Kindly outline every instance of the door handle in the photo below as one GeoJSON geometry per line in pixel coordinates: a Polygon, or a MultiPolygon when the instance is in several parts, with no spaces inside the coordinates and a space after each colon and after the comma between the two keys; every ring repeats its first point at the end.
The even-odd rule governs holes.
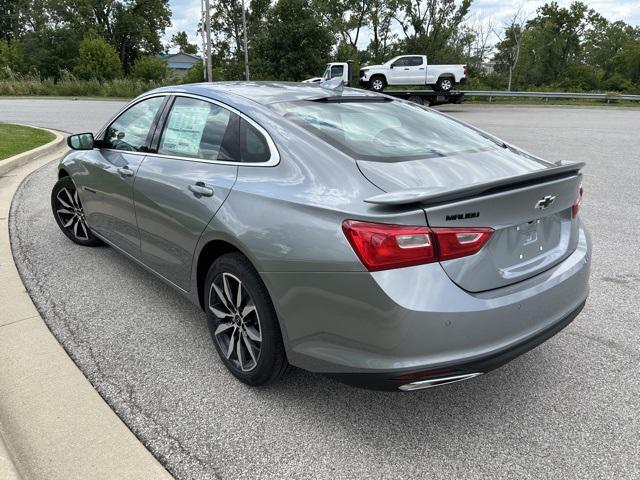
{"type": "Polygon", "coordinates": [[[122,176],[125,177],[129,177],[134,175],[134,172],[130,169],[127,167],[121,167],[117,168],[117,172],[122,176]]]}
{"type": "Polygon", "coordinates": [[[197,197],[203,196],[205,197],[209,197],[213,196],[214,192],[213,188],[207,186],[202,182],[196,182],[196,183],[188,186],[188,189],[197,197]]]}
{"type": "Polygon", "coordinates": [[[404,70],[410,70],[410,68],[404,68],[404,70]]]}

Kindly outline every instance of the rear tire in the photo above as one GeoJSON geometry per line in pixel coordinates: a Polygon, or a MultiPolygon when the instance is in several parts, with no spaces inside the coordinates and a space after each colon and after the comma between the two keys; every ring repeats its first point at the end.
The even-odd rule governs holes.
{"type": "Polygon", "coordinates": [[[52,211],[57,224],[64,234],[71,240],[79,245],[88,246],[97,246],[102,244],[102,241],[97,238],[91,231],[86,223],[85,214],[74,183],[70,177],[66,176],[59,179],[54,186],[51,193],[51,201],[52,211]]]}
{"type": "Polygon", "coordinates": [[[438,79],[437,86],[437,91],[439,91],[448,92],[452,90],[454,86],[454,82],[453,78],[449,77],[442,77],[438,79]]]}
{"type": "Polygon", "coordinates": [[[222,361],[230,372],[240,381],[251,386],[267,385],[276,381],[284,374],[288,366],[280,329],[276,313],[267,290],[258,273],[248,260],[241,253],[229,253],[220,257],[211,265],[205,281],[205,305],[209,329],[216,349],[222,361]]]}
{"type": "Polygon", "coordinates": [[[410,102],[417,103],[415,104],[423,105],[424,103],[422,97],[415,95],[410,95],[407,100],[410,102]]]}
{"type": "Polygon", "coordinates": [[[369,83],[369,89],[375,92],[381,93],[383,91],[386,86],[386,81],[384,77],[380,75],[376,75],[371,78],[371,79],[369,83]]]}

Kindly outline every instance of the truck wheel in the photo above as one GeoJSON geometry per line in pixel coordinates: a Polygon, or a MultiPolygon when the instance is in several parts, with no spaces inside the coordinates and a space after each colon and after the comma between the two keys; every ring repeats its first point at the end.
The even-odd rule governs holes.
{"type": "Polygon", "coordinates": [[[424,104],[423,100],[420,96],[416,95],[410,95],[407,100],[410,102],[416,103],[417,104],[422,105],[424,104]]]}
{"type": "Polygon", "coordinates": [[[454,83],[453,79],[449,77],[443,77],[438,80],[437,85],[438,90],[447,92],[453,89],[454,83]]]}
{"type": "Polygon", "coordinates": [[[381,92],[385,89],[386,84],[385,80],[383,76],[374,76],[370,81],[370,90],[377,92],[381,92]]]}

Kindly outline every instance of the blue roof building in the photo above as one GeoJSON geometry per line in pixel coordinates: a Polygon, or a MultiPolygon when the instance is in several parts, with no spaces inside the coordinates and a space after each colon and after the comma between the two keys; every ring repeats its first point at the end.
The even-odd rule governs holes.
{"type": "Polygon", "coordinates": [[[167,61],[168,65],[172,72],[177,77],[181,77],[187,73],[185,72],[195,64],[202,62],[202,58],[200,56],[181,52],[171,54],[158,54],[158,57],[167,61]]]}

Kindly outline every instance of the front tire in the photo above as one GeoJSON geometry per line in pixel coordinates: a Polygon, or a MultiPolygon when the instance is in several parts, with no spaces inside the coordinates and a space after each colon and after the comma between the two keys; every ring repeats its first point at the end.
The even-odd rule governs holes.
{"type": "Polygon", "coordinates": [[[223,363],[236,378],[249,386],[259,386],[273,383],[283,375],[288,365],[285,353],[277,316],[266,287],[255,269],[245,257],[238,253],[230,253],[220,257],[211,265],[205,281],[205,303],[209,329],[213,342],[223,363]]]}
{"type": "Polygon", "coordinates": [[[369,86],[370,90],[380,93],[383,92],[383,91],[386,86],[386,82],[384,77],[380,75],[377,75],[372,77],[369,83],[369,86]]]}
{"type": "Polygon", "coordinates": [[[51,193],[51,204],[54,217],[59,227],[65,235],[75,243],[85,246],[95,246],[103,244],[91,231],[86,222],[85,214],[76,189],[75,185],[70,177],[66,176],[59,179],[54,186],[51,193]]]}

